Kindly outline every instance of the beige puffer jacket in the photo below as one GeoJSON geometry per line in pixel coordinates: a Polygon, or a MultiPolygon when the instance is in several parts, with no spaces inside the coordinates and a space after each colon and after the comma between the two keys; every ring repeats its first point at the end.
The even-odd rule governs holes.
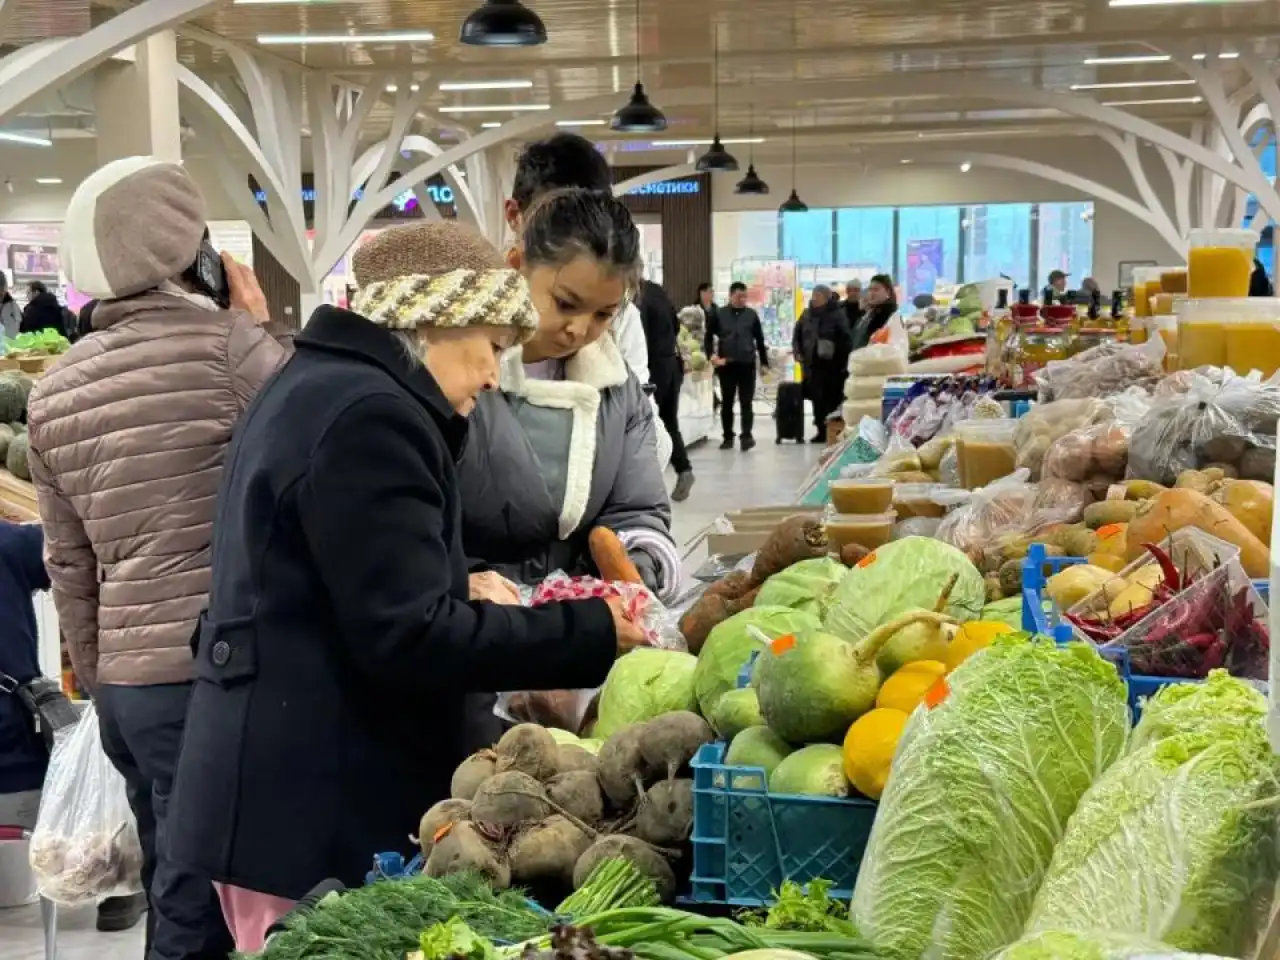
{"type": "Polygon", "coordinates": [[[287,357],[290,350],[244,314],[218,310],[205,298],[152,291],[134,298],[99,303],[91,316],[95,332],[74,345],[37,383],[29,399],[29,460],[45,534],[47,564],[60,625],[79,679],[91,689],[101,684],[141,685],[183,682],[191,678],[190,640],[210,583],[210,546],[216,494],[232,428],[254,394],[287,357]]]}

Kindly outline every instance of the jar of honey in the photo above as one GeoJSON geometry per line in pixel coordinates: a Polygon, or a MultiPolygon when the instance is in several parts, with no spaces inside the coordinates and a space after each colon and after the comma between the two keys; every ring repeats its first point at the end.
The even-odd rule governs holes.
{"type": "Polygon", "coordinates": [[[1193,299],[1247,297],[1259,235],[1251,229],[1229,228],[1205,228],[1192,230],[1189,236],[1190,241],[1187,294],[1193,299]]]}
{"type": "Polygon", "coordinates": [[[1028,325],[1018,328],[1006,345],[1007,360],[1006,368],[1009,372],[1011,384],[1015,389],[1023,389],[1034,386],[1034,374],[1052,361],[1066,359],[1069,341],[1068,331],[1064,328],[1039,325],[1028,325]]]}

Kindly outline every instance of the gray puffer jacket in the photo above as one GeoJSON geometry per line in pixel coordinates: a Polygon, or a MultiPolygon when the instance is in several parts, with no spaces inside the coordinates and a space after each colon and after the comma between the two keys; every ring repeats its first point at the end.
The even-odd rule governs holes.
{"type": "Polygon", "coordinates": [[[593,572],[586,539],[595,526],[605,526],[619,534],[649,586],[666,601],[679,589],[680,559],[670,532],[670,504],[656,453],[653,408],[610,337],[603,337],[567,360],[560,380],[537,380],[526,377],[519,350],[510,351],[504,360],[500,393],[482,395],[470,419],[467,447],[457,470],[462,495],[464,548],[472,564],[483,564],[520,583],[534,583],[557,569],[573,575],[593,572]]]}

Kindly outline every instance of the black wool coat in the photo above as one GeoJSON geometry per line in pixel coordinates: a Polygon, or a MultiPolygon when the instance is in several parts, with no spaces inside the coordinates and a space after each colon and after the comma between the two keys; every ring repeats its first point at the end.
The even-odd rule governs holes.
{"type": "Polygon", "coordinates": [[[470,694],[493,691],[590,687],[602,683],[614,658],[616,639],[609,608],[600,599],[528,609],[469,602],[455,466],[468,432],[428,372],[408,359],[391,334],[354,313],[323,306],[296,339],[296,353],[251,402],[230,447],[215,514],[210,601],[194,642],[196,678],[171,810],[170,838],[174,859],[229,884],[296,900],[327,877],[359,885],[377,852],[406,849],[424,810],[448,794],[452,771],[465,756],[470,694]]]}

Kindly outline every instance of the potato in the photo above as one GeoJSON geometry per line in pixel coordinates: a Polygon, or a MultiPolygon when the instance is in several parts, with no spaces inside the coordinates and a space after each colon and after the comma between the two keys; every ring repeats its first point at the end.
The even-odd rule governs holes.
{"type": "Polygon", "coordinates": [[[1275,479],[1276,453],[1275,449],[1264,447],[1250,447],[1240,459],[1240,478],[1244,479],[1264,481],[1270,483],[1275,479]]]}
{"type": "Polygon", "coordinates": [[[1246,452],[1248,448],[1248,441],[1243,437],[1224,435],[1218,435],[1200,445],[1196,452],[1201,457],[1207,462],[1230,463],[1238,463],[1246,452]]]}

